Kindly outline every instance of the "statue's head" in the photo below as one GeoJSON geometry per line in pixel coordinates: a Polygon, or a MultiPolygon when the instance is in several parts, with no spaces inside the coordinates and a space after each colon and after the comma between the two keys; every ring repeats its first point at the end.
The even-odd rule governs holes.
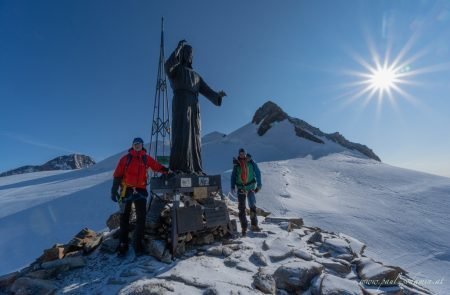
{"type": "Polygon", "coordinates": [[[180,60],[181,64],[185,64],[189,66],[190,67],[192,67],[193,54],[193,50],[191,46],[186,44],[186,45],[183,46],[180,53],[180,60]]]}

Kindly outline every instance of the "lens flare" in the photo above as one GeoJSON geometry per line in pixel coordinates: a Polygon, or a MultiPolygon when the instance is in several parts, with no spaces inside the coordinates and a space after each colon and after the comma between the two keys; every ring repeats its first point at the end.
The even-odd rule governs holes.
{"type": "Polygon", "coordinates": [[[369,80],[370,86],[371,87],[381,91],[386,91],[391,89],[398,81],[398,77],[397,73],[393,70],[388,68],[381,68],[383,69],[379,69],[374,72],[369,80]]]}

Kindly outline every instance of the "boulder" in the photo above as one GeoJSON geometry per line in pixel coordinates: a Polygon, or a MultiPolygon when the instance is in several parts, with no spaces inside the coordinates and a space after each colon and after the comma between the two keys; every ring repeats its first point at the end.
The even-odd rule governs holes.
{"type": "Polygon", "coordinates": [[[203,295],[217,295],[220,293],[217,291],[218,290],[212,287],[205,289],[202,294],[203,295]]]}
{"type": "Polygon", "coordinates": [[[153,256],[157,259],[163,262],[170,263],[171,263],[171,256],[168,249],[166,249],[166,242],[162,240],[150,240],[149,242],[145,244],[146,249],[149,254],[153,256]]]}
{"type": "Polygon", "coordinates": [[[237,266],[241,261],[235,258],[229,257],[228,257],[223,261],[225,266],[232,268],[237,266]]]}
{"type": "Polygon", "coordinates": [[[362,295],[364,294],[361,288],[357,282],[350,280],[342,278],[329,274],[324,274],[318,278],[316,282],[314,282],[311,292],[314,295],[362,295]]]}
{"type": "Polygon", "coordinates": [[[110,238],[103,241],[100,248],[101,251],[109,253],[115,253],[118,247],[120,242],[118,239],[114,239],[110,238]]]}
{"type": "Polygon", "coordinates": [[[106,224],[110,231],[112,230],[120,227],[120,212],[116,212],[112,214],[111,214],[108,219],[107,218],[106,224]]]}
{"type": "Polygon", "coordinates": [[[98,234],[94,231],[87,228],[85,228],[78,233],[66,246],[65,253],[76,251],[82,249],[85,253],[89,253],[95,249],[101,242],[103,237],[102,234],[98,234]]]}
{"type": "Polygon", "coordinates": [[[351,272],[351,264],[346,262],[346,263],[341,262],[323,258],[319,258],[315,261],[323,265],[326,269],[330,270],[335,273],[342,277],[344,277],[351,272]]]}
{"type": "Polygon", "coordinates": [[[354,256],[350,254],[339,254],[341,255],[337,255],[336,258],[339,259],[346,260],[344,261],[351,262],[354,258],[354,256]]]}
{"type": "Polygon", "coordinates": [[[206,233],[208,234],[203,234],[195,238],[195,244],[198,245],[203,245],[210,244],[214,242],[214,235],[211,233],[206,233]]]}
{"type": "Polygon", "coordinates": [[[294,292],[308,289],[313,278],[321,273],[324,268],[323,266],[315,262],[309,261],[296,261],[294,262],[290,262],[286,264],[281,266],[277,269],[273,275],[276,282],[276,287],[280,289],[284,289],[290,292],[294,292]]]}
{"type": "Polygon", "coordinates": [[[212,247],[206,250],[206,254],[210,256],[219,257],[227,257],[232,254],[232,250],[230,248],[222,246],[215,246],[217,247],[212,247]]]}
{"type": "Polygon", "coordinates": [[[266,217],[264,220],[265,223],[275,223],[273,224],[287,223],[287,224],[291,223],[292,228],[299,228],[303,226],[304,225],[303,220],[302,218],[294,217],[266,217]]]}
{"type": "Polygon", "coordinates": [[[10,286],[18,277],[19,276],[19,272],[14,272],[12,273],[0,276],[0,289],[6,289],[6,287],[10,286]]]}
{"type": "Polygon", "coordinates": [[[117,294],[122,295],[138,294],[143,295],[156,295],[173,294],[175,289],[170,282],[163,281],[163,280],[154,279],[152,280],[139,280],[127,285],[120,290],[117,294]]]}
{"type": "Polygon", "coordinates": [[[249,256],[249,261],[256,265],[257,266],[267,266],[267,260],[263,253],[261,252],[254,251],[250,257],[249,256]]]}
{"type": "Polygon", "coordinates": [[[276,294],[276,284],[275,280],[272,275],[268,274],[261,269],[253,276],[253,284],[255,288],[266,294],[276,294]]]}
{"type": "Polygon", "coordinates": [[[52,269],[57,268],[58,272],[63,271],[65,271],[76,268],[83,267],[87,264],[86,263],[83,257],[77,256],[79,257],[68,257],[58,260],[51,261],[42,263],[41,266],[44,269],[52,269]]]}
{"type": "Polygon", "coordinates": [[[271,262],[278,262],[287,258],[292,257],[293,253],[294,247],[290,247],[287,245],[285,240],[280,238],[276,238],[268,243],[269,249],[267,254],[271,262]]]}
{"type": "Polygon", "coordinates": [[[46,262],[54,260],[61,259],[64,257],[64,248],[63,246],[55,245],[55,247],[48,249],[44,250],[44,252],[38,259],[39,262],[46,262]]]}
{"type": "Polygon", "coordinates": [[[57,289],[57,287],[55,283],[51,281],[39,279],[35,279],[26,277],[21,277],[16,280],[11,287],[10,290],[13,294],[21,295],[19,294],[40,294],[38,295],[54,294],[57,289]]]}
{"type": "Polygon", "coordinates": [[[264,240],[261,249],[262,247],[262,250],[266,251],[270,249],[270,247],[267,241],[268,240],[264,240]]]}
{"type": "Polygon", "coordinates": [[[304,260],[309,261],[313,260],[313,256],[308,252],[304,250],[300,249],[296,249],[292,252],[294,256],[300,258],[304,260]]]}
{"type": "Polygon", "coordinates": [[[366,245],[360,241],[350,236],[340,233],[339,236],[348,242],[353,253],[359,256],[363,255],[366,245]]]}
{"type": "Polygon", "coordinates": [[[320,242],[320,244],[323,240],[322,236],[320,232],[317,231],[309,237],[307,241],[309,243],[315,243],[320,242]]]}
{"type": "Polygon", "coordinates": [[[58,268],[54,268],[50,269],[42,269],[30,272],[26,274],[26,277],[37,279],[47,280],[56,277],[58,273],[58,268]]]}
{"type": "Polygon", "coordinates": [[[363,257],[355,260],[356,266],[356,270],[359,277],[364,285],[373,285],[375,284],[381,286],[396,286],[399,282],[399,275],[405,271],[397,267],[386,266],[381,263],[377,262],[370,258],[363,257]]]}
{"type": "Polygon", "coordinates": [[[343,254],[348,254],[352,255],[354,254],[351,248],[349,243],[346,240],[338,238],[332,238],[328,239],[324,239],[326,240],[322,243],[323,247],[330,251],[334,252],[336,254],[335,256],[343,254]]]}

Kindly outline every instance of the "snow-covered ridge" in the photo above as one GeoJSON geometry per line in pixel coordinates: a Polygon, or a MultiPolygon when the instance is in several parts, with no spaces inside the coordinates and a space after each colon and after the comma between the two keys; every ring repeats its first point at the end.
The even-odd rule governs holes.
{"type": "Polygon", "coordinates": [[[268,101],[257,110],[252,120],[252,123],[259,124],[258,133],[262,137],[272,126],[272,125],[282,121],[287,120],[294,125],[296,135],[318,144],[326,144],[321,138],[325,138],[351,150],[355,150],[368,157],[377,161],[381,161],[379,157],[369,148],[367,146],[349,141],[342,135],[338,132],[328,134],[321,131],[319,128],[315,127],[300,119],[292,117],[286,113],[277,105],[271,101],[268,101]]]}
{"type": "Polygon", "coordinates": [[[71,170],[84,168],[89,167],[95,164],[95,161],[90,157],[85,155],[77,154],[71,154],[57,157],[47,162],[42,165],[33,166],[29,165],[20,167],[15,169],[0,173],[0,177],[21,174],[36,172],[44,171],[63,170],[71,170]]]}
{"type": "Polygon", "coordinates": [[[338,153],[343,153],[356,157],[367,158],[380,162],[379,157],[370,149],[364,145],[351,142],[337,132],[329,134],[323,132],[302,120],[288,116],[278,105],[269,101],[257,110],[251,122],[227,135],[217,132],[210,133],[204,136],[202,142],[202,149],[203,159],[211,158],[215,161],[203,161],[204,170],[208,173],[220,173],[230,168],[231,160],[242,146],[258,161],[267,161],[284,160],[309,156],[315,159],[338,153]]]}

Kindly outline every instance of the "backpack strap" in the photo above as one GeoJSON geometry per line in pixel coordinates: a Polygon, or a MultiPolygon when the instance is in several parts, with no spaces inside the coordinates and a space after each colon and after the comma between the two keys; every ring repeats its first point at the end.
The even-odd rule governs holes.
{"type": "Polygon", "coordinates": [[[147,158],[145,154],[142,155],[142,160],[145,166],[147,166],[147,158]]]}
{"type": "Polygon", "coordinates": [[[132,159],[132,156],[129,152],[127,155],[127,160],[125,166],[125,171],[126,171],[132,159]]]}
{"type": "MultiPolygon", "coordinates": [[[[132,156],[129,152],[127,155],[127,160],[125,165],[125,169],[126,171],[132,159],[132,156]]],[[[145,154],[142,155],[142,160],[145,166],[147,166],[147,158],[145,154]]]]}

